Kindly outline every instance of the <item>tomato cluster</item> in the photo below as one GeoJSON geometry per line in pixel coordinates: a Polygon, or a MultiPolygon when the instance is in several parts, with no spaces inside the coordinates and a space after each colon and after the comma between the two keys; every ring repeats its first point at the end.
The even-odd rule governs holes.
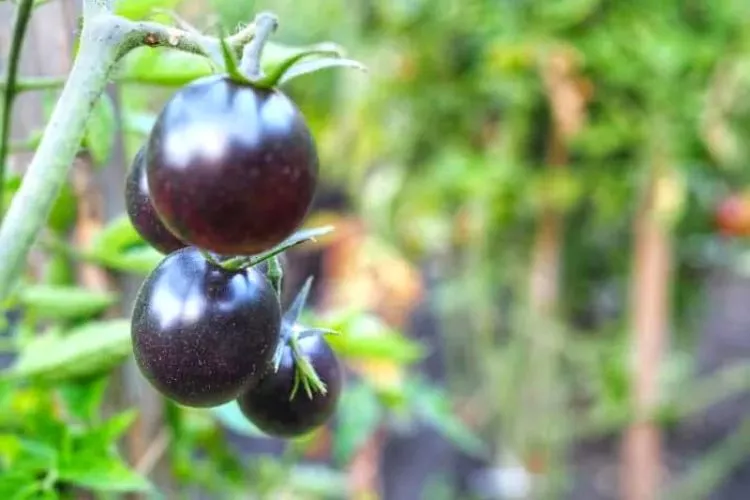
{"type": "Polygon", "coordinates": [[[297,322],[302,304],[284,314],[280,311],[278,281],[270,280],[271,265],[252,256],[270,255],[299,228],[308,213],[317,184],[318,160],[315,143],[304,118],[291,99],[278,89],[262,87],[221,74],[198,79],[177,91],[162,109],[148,139],[134,158],[126,179],[126,208],[132,224],[146,242],[167,255],[141,286],[132,313],[133,355],[142,374],[160,393],[181,405],[206,408],[237,400],[245,416],[267,434],[283,437],[299,436],[323,424],[334,412],[341,391],[343,372],[336,356],[319,331],[306,329],[297,322]],[[246,265],[230,266],[225,263],[245,259],[246,265]]]}

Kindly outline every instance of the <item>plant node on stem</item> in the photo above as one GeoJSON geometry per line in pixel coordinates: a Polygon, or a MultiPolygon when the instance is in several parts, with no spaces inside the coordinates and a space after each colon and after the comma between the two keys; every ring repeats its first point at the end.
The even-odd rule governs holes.
{"type": "MultiPolygon", "coordinates": [[[[34,242],[44,226],[80,146],[88,119],[97,101],[107,85],[111,72],[118,60],[134,48],[146,45],[167,47],[210,57],[220,53],[220,42],[215,38],[197,34],[151,22],[134,22],[112,14],[113,0],[86,0],[84,4],[84,18],[78,54],[34,156],[28,167],[22,183],[12,202],[0,229],[0,302],[4,302],[14,288],[18,277],[24,271],[26,258],[34,242]]],[[[253,38],[255,27],[250,25],[229,38],[228,43],[239,50],[253,38]]]]}
{"type": "Polygon", "coordinates": [[[255,28],[255,34],[252,40],[244,47],[243,54],[240,66],[242,71],[246,77],[252,80],[262,77],[261,62],[261,58],[263,49],[271,34],[273,34],[278,26],[278,18],[272,14],[267,12],[263,12],[256,15],[254,22],[255,28]]]}

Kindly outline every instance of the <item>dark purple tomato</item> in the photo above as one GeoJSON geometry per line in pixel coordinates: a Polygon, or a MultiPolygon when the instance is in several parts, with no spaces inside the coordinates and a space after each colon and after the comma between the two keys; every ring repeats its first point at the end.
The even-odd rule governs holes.
{"type": "Polygon", "coordinates": [[[295,365],[290,346],[285,347],[282,360],[278,371],[268,370],[259,383],[245,391],[238,399],[238,404],[245,417],[264,433],[275,437],[288,438],[303,435],[324,424],[334,413],[340,396],[343,383],[343,371],[337,357],[325,340],[319,334],[299,339],[300,349],[308,358],[321,380],[327,387],[326,395],[314,391],[311,399],[300,383],[294,398],[290,400],[291,391],[294,385],[295,365]]]}
{"type": "Polygon", "coordinates": [[[252,255],[269,249],[290,236],[303,222],[313,199],[318,173],[318,158],[315,143],[303,117],[293,102],[279,90],[264,90],[245,84],[239,84],[222,75],[211,75],[197,80],[178,91],[163,108],[151,133],[148,151],[148,179],[154,205],[163,222],[181,239],[195,246],[224,255],[252,255]]]}
{"type": "Polygon", "coordinates": [[[207,262],[195,247],[187,247],[168,255],[143,283],[136,298],[132,318],[132,338],[135,359],[145,378],[163,395],[185,406],[206,407],[218,405],[235,399],[241,391],[259,379],[269,363],[280,340],[280,310],[277,298],[265,277],[254,269],[231,272],[207,262]]]}
{"type": "Polygon", "coordinates": [[[145,156],[145,147],[143,145],[136,155],[128,171],[126,178],[125,191],[126,211],[134,228],[147,243],[161,252],[166,254],[187,246],[170,232],[158,216],[152,204],[148,186],[145,156]]]}

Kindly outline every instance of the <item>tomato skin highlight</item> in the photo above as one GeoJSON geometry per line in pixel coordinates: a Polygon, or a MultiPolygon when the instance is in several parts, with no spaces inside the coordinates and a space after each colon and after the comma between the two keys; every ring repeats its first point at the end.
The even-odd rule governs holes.
{"type": "Polygon", "coordinates": [[[168,254],[187,245],[179,240],[164,224],[159,217],[153,206],[148,185],[146,165],[145,145],[139,149],[128,170],[125,183],[125,196],[126,212],[133,226],[144,241],[162,253],[168,254]]]}
{"type": "Polygon", "coordinates": [[[343,369],[337,357],[328,344],[321,336],[315,335],[299,339],[300,349],[310,362],[327,389],[326,395],[314,391],[311,400],[300,383],[294,398],[290,400],[290,395],[294,385],[295,366],[291,348],[286,345],[278,372],[270,368],[258,384],[244,392],[237,400],[240,409],[247,419],[267,435],[283,438],[289,438],[303,435],[323,425],[335,413],[343,385],[343,369]]]}
{"type": "Polygon", "coordinates": [[[253,269],[231,272],[207,262],[197,248],[188,247],[169,254],[144,282],[136,297],[132,318],[132,335],[135,360],[144,377],[163,395],[184,406],[210,407],[232,401],[245,389],[259,380],[272,357],[280,338],[281,313],[276,296],[265,276],[253,269]]]}
{"type": "Polygon", "coordinates": [[[270,249],[291,235],[304,221],[313,199],[318,176],[318,156],[314,140],[301,112],[287,96],[278,90],[268,90],[234,82],[224,75],[211,75],[197,80],[181,89],[168,101],[156,121],[148,145],[148,180],[155,209],[168,228],[181,239],[195,246],[224,255],[251,255],[270,249]]]}

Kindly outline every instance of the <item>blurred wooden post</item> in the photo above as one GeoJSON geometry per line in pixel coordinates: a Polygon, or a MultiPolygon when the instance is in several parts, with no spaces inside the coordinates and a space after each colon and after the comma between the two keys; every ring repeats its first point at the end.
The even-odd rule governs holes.
{"type": "Polygon", "coordinates": [[[652,416],[659,399],[659,376],[666,343],[669,317],[669,296],[672,261],[672,245],[669,227],[661,217],[660,209],[666,201],[669,171],[662,157],[656,156],[649,160],[657,162],[650,169],[643,203],[634,224],[634,249],[631,286],[631,337],[632,355],[631,398],[636,420],[625,432],[622,454],[621,495],[624,500],[654,500],[658,498],[663,476],[663,464],[661,434],[657,423],[653,422],[652,416]]]}
{"type": "MultiPolygon", "coordinates": [[[[543,330],[543,333],[530,335],[531,343],[528,355],[534,366],[544,366],[544,370],[534,369],[535,382],[530,383],[526,413],[534,416],[520,425],[527,435],[522,437],[523,459],[527,467],[552,472],[549,461],[558,449],[540,434],[538,419],[559,407],[561,401],[550,397],[547,389],[556,377],[558,353],[556,342],[549,336],[555,334],[559,301],[561,257],[564,223],[564,209],[556,205],[553,199],[545,199],[537,224],[529,272],[529,291],[528,304],[532,330],[543,330]],[[529,437],[534,438],[532,443],[523,440],[529,437]]],[[[544,162],[551,173],[567,168],[568,152],[567,141],[579,131],[584,121],[588,96],[588,83],[581,78],[577,71],[576,55],[570,48],[564,47],[552,51],[544,58],[540,70],[551,115],[550,128],[544,162]]]]}

